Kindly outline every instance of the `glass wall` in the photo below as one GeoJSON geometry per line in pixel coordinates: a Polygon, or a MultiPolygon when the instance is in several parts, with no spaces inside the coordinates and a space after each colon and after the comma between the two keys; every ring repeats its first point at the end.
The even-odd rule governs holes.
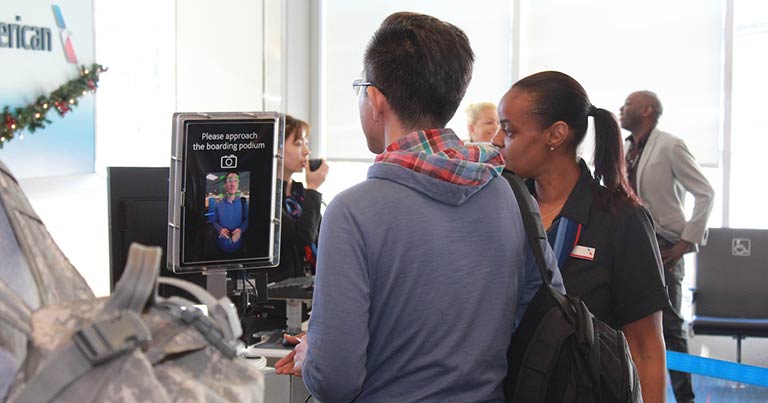
{"type": "Polygon", "coordinates": [[[730,226],[736,228],[768,228],[768,215],[764,211],[765,202],[768,198],[768,188],[764,185],[765,179],[761,177],[759,163],[768,147],[768,136],[765,131],[768,126],[765,97],[768,92],[768,51],[768,2],[761,0],[736,0],[734,6],[732,118],[731,131],[731,168],[730,226]]]}
{"type": "Polygon", "coordinates": [[[326,183],[323,187],[324,198],[329,201],[336,193],[365,179],[367,169],[373,161],[373,155],[368,151],[359,120],[357,99],[354,95],[351,85],[353,80],[361,77],[363,67],[362,63],[365,47],[373,33],[387,16],[396,11],[409,11],[426,13],[461,27],[467,34],[476,56],[473,78],[468,88],[464,101],[448,125],[462,138],[467,137],[464,111],[469,103],[483,101],[497,102],[511,83],[511,57],[512,1],[498,0],[485,1],[476,6],[465,1],[424,0],[416,2],[404,0],[381,2],[361,2],[353,0],[334,0],[326,2],[326,62],[326,96],[320,101],[326,103],[324,147],[331,169],[326,183]]]}
{"type": "Polygon", "coordinates": [[[281,95],[284,90],[283,6],[279,0],[224,0],[213,2],[203,0],[165,1],[139,0],[131,2],[131,7],[120,7],[107,0],[95,0],[96,59],[110,70],[102,75],[96,105],[96,170],[104,174],[106,166],[166,166],[170,163],[172,116],[174,112],[283,110],[281,95]],[[269,46],[265,46],[265,38],[269,40],[269,46]]]}
{"type": "MultiPolygon", "coordinates": [[[[761,95],[768,89],[768,80],[761,76],[768,66],[765,49],[768,44],[768,6],[761,0],[698,0],[627,2],[600,0],[573,3],[565,0],[495,0],[474,4],[453,0],[366,2],[337,0],[320,2],[323,21],[311,35],[323,38],[324,76],[321,97],[312,101],[321,105],[322,116],[313,131],[322,143],[321,150],[333,168],[323,191],[328,202],[336,193],[363,180],[374,155],[367,150],[350,84],[361,76],[363,51],[371,35],[386,16],[400,10],[424,12],[458,25],[468,34],[476,55],[475,71],[464,102],[448,125],[462,137],[467,137],[464,110],[470,102],[487,101],[497,102],[509,85],[522,76],[545,69],[557,69],[572,75],[585,86],[594,104],[616,112],[629,92],[646,88],[658,93],[666,109],[659,126],[685,139],[718,193],[709,226],[768,228],[768,215],[755,213],[768,194],[763,186],[756,186],[756,162],[768,139],[760,133],[766,119],[761,95]],[[733,37],[726,36],[725,5],[734,5],[733,37]],[[723,149],[730,145],[730,170],[724,170],[723,149]],[[730,135],[725,137],[724,111],[731,114],[730,135]],[[732,86],[724,86],[725,76],[733,76],[732,86]],[[730,99],[730,109],[723,106],[730,99]]],[[[156,140],[170,132],[170,115],[178,106],[174,54],[177,40],[172,21],[177,17],[174,2],[141,2],[132,11],[105,6],[103,1],[95,1],[98,62],[113,67],[103,78],[97,101],[97,166],[135,164],[139,155],[143,165],[166,165],[170,142],[156,140]],[[134,20],[153,29],[131,29],[134,20]]],[[[284,106],[286,101],[276,94],[285,88],[284,78],[269,80],[265,77],[265,105],[284,106]]],[[[589,159],[592,145],[588,138],[582,153],[589,159]]],[[[266,51],[280,55],[285,50],[272,46],[266,51]]],[[[271,69],[283,71],[284,64],[271,69]]]]}
{"type": "Polygon", "coordinates": [[[650,90],[656,92],[664,105],[664,113],[659,124],[660,128],[683,138],[699,162],[704,165],[717,166],[720,160],[721,98],[723,20],[721,0],[683,0],[679,1],[649,0],[641,2],[619,2],[608,0],[596,0],[588,2],[575,2],[564,0],[523,0],[521,6],[520,70],[522,76],[545,70],[558,70],[571,75],[584,86],[594,105],[617,112],[629,93],[639,90],[650,90]]]}
{"type": "Polygon", "coordinates": [[[130,7],[115,7],[113,3],[97,0],[94,5],[96,60],[110,70],[101,76],[96,103],[96,172],[106,174],[106,166],[162,166],[169,164],[170,148],[171,117],[176,109],[175,43],[175,1],[135,0],[130,7]]]}
{"type": "MultiPolygon", "coordinates": [[[[607,0],[572,2],[565,0],[523,0],[521,6],[520,70],[522,76],[545,70],[559,70],[572,76],[585,87],[594,105],[613,111],[617,115],[627,95],[637,90],[651,90],[659,96],[665,109],[657,127],[684,139],[717,193],[709,225],[718,227],[722,221],[722,184],[721,143],[723,123],[722,104],[724,9],[722,0],[684,0],[678,1],[650,0],[642,2],[618,2],[607,0]]],[[[688,255],[686,277],[683,284],[683,316],[690,319],[692,295],[690,289],[694,284],[695,255],[688,255]]],[[[594,143],[591,136],[587,136],[580,153],[590,162],[594,143]]],[[[687,206],[690,211],[694,205],[691,201],[687,206]]]]}
{"type": "MultiPolygon", "coordinates": [[[[464,102],[449,125],[465,138],[465,119],[463,110],[469,102],[484,101],[496,102],[517,78],[542,70],[559,70],[570,74],[584,85],[596,105],[616,112],[628,94],[639,89],[653,90],[659,95],[666,109],[659,127],[685,139],[698,161],[706,167],[713,183],[721,183],[723,42],[724,5],[722,0],[684,0],[670,3],[662,0],[631,3],[602,0],[575,3],[564,0],[529,0],[484,2],[481,7],[468,12],[466,2],[423,1],[416,3],[399,1],[375,4],[336,0],[326,2],[326,53],[328,62],[326,108],[325,150],[330,161],[346,161],[346,172],[336,169],[329,176],[330,188],[347,188],[363,177],[358,171],[364,171],[373,158],[367,150],[357,114],[357,103],[349,84],[361,74],[364,48],[373,31],[388,14],[400,10],[423,12],[454,23],[466,31],[477,54],[474,76],[464,102]]],[[[588,160],[591,156],[591,140],[586,140],[582,151],[588,160]]],[[[721,222],[721,211],[716,211],[712,221],[721,222]]]]}
{"type": "MultiPolygon", "coordinates": [[[[466,31],[477,54],[474,76],[464,102],[449,125],[463,138],[466,132],[463,110],[469,102],[496,101],[517,78],[542,70],[559,70],[571,75],[583,84],[595,105],[617,113],[628,93],[639,90],[652,90],[658,94],[665,108],[658,127],[684,139],[717,192],[709,225],[768,229],[768,215],[759,213],[761,204],[768,196],[768,188],[759,184],[756,161],[768,146],[768,136],[762,135],[768,114],[762,112],[762,95],[768,91],[768,80],[763,76],[768,69],[768,5],[762,0],[699,0],[624,2],[605,0],[574,2],[563,0],[496,0],[471,8],[466,2],[442,1],[363,3],[347,0],[325,1],[327,93],[321,100],[326,110],[323,143],[332,168],[323,191],[328,202],[339,192],[363,180],[374,156],[367,150],[357,114],[357,100],[352,94],[350,82],[361,75],[363,52],[368,40],[383,18],[394,11],[407,10],[427,13],[455,24],[466,31]],[[726,6],[733,7],[733,36],[729,36],[726,6]],[[729,146],[730,161],[724,160],[723,153],[729,146]]],[[[691,256],[685,290],[693,284],[695,261],[691,256]]],[[[586,160],[591,160],[592,140],[588,137],[581,151],[586,160]]]]}

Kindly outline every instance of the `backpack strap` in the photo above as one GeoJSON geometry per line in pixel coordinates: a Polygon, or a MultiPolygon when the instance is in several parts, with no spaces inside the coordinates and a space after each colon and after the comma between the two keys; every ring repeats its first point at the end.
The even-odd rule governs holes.
{"type": "Polygon", "coordinates": [[[147,247],[134,242],[130,247],[125,269],[113,292],[105,306],[101,314],[108,314],[121,309],[126,309],[136,312],[142,312],[150,298],[154,296],[159,272],[159,268],[162,251],[161,247],[147,247]]]}
{"type": "Polygon", "coordinates": [[[183,280],[167,277],[162,277],[158,280],[160,284],[172,286],[182,290],[190,294],[202,304],[207,305],[208,314],[218,326],[224,338],[228,340],[234,340],[238,338],[242,335],[242,328],[237,313],[230,299],[226,296],[216,300],[208,291],[193,283],[183,280]]]}
{"type": "Polygon", "coordinates": [[[49,402],[76,380],[87,373],[94,367],[112,360],[143,345],[151,339],[151,332],[141,318],[140,314],[153,292],[157,278],[162,251],[160,247],[146,247],[133,242],[130,248],[125,270],[112,295],[101,312],[90,326],[79,330],[72,335],[72,342],[67,344],[53,356],[48,364],[28,381],[14,401],[21,403],[38,403],[49,402]]]}
{"type": "Polygon", "coordinates": [[[10,326],[21,332],[28,338],[31,336],[32,330],[30,324],[30,319],[32,312],[28,306],[17,296],[15,292],[2,281],[0,281],[0,322],[4,322],[3,326],[10,326]]]}
{"type": "Polygon", "coordinates": [[[502,175],[509,183],[515,195],[521,214],[527,237],[543,282],[553,297],[562,308],[566,309],[567,305],[565,298],[552,286],[551,281],[552,273],[548,271],[544,255],[544,243],[548,242],[547,236],[542,224],[540,214],[537,208],[532,201],[533,198],[521,178],[510,171],[504,170],[502,175]]]}

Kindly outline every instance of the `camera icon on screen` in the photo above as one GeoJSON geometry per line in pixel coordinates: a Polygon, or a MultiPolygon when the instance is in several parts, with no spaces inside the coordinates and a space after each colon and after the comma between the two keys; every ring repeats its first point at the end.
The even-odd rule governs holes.
{"type": "Polygon", "coordinates": [[[231,155],[225,156],[221,156],[220,164],[222,169],[233,169],[237,167],[238,163],[238,157],[233,154],[231,155]]]}

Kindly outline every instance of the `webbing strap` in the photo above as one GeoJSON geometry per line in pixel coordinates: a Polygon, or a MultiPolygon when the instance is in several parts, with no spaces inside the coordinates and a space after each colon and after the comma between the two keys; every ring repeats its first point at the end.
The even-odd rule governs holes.
{"type": "Polygon", "coordinates": [[[43,369],[27,382],[15,401],[25,403],[36,403],[49,402],[76,380],[86,374],[95,366],[110,361],[131,351],[149,340],[150,332],[137,313],[129,311],[123,311],[105,320],[95,322],[90,326],[80,330],[73,335],[73,342],[66,345],[63,349],[58,351],[52,359],[43,369]]]}
{"type": "Polygon", "coordinates": [[[69,346],[57,353],[56,357],[27,383],[22,391],[13,401],[16,403],[36,403],[49,402],[76,379],[85,374],[92,368],[91,362],[82,354],[77,346],[70,344],[69,346]]]}
{"type": "MultiPolygon", "coordinates": [[[[221,329],[219,324],[203,314],[200,310],[191,306],[184,306],[171,302],[160,302],[158,306],[164,309],[174,317],[189,326],[197,330],[208,342],[225,356],[231,358],[236,356],[239,345],[238,341],[227,337],[221,329]]],[[[150,357],[154,359],[157,357],[150,357]]]]}
{"type": "Polygon", "coordinates": [[[146,343],[151,337],[150,332],[139,316],[154,288],[157,278],[162,250],[158,247],[146,247],[135,243],[131,245],[125,271],[114,292],[97,318],[91,325],[75,333],[72,340],[54,355],[49,363],[26,383],[15,401],[23,403],[43,403],[51,401],[76,380],[98,365],[123,355],[146,343]]]}
{"type": "Polygon", "coordinates": [[[516,175],[508,171],[504,171],[502,175],[508,182],[512,189],[520,209],[523,223],[538,269],[545,287],[565,312],[568,312],[566,299],[551,285],[551,273],[548,272],[546,262],[544,255],[544,243],[548,242],[547,236],[542,224],[538,209],[535,207],[530,193],[521,179],[516,175]]]}
{"type": "Polygon", "coordinates": [[[242,334],[242,328],[237,313],[228,297],[224,297],[217,301],[208,291],[193,283],[183,280],[165,277],[158,278],[160,284],[173,286],[189,293],[201,303],[207,306],[208,310],[208,314],[217,324],[226,339],[231,340],[239,338],[242,334]]]}
{"type": "Polygon", "coordinates": [[[520,178],[515,175],[505,171],[503,175],[510,185],[513,191],[521,212],[523,224],[540,273],[545,284],[550,284],[550,277],[546,271],[546,265],[542,246],[540,242],[547,242],[547,237],[541,222],[538,210],[534,206],[531,199],[532,197],[520,178]]]}
{"type": "Polygon", "coordinates": [[[23,333],[28,339],[31,335],[31,327],[29,323],[32,312],[27,305],[2,281],[0,281],[0,322],[3,322],[3,326],[10,326],[23,333]]]}
{"type": "Polygon", "coordinates": [[[147,247],[133,242],[130,247],[125,269],[113,292],[101,313],[108,313],[122,309],[126,309],[141,313],[148,300],[154,293],[159,272],[159,268],[162,251],[161,247],[147,247]]]}

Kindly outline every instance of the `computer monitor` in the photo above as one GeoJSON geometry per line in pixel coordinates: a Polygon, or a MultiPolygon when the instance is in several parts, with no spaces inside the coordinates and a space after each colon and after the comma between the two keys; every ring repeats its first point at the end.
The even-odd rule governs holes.
{"type": "MultiPolygon", "coordinates": [[[[160,275],[179,278],[192,282],[206,288],[206,276],[196,273],[178,275],[169,270],[166,266],[168,212],[169,167],[108,167],[107,170],[110,257],[110,291],[114,290],[116,284],[123,272],[127,260],[128,250],[131,243],[136,242],[150,246],[160,246],[163,250],[160,275]]],[[[173,289],[160,287],[160,296],[181,295],[173,289]]]]}

